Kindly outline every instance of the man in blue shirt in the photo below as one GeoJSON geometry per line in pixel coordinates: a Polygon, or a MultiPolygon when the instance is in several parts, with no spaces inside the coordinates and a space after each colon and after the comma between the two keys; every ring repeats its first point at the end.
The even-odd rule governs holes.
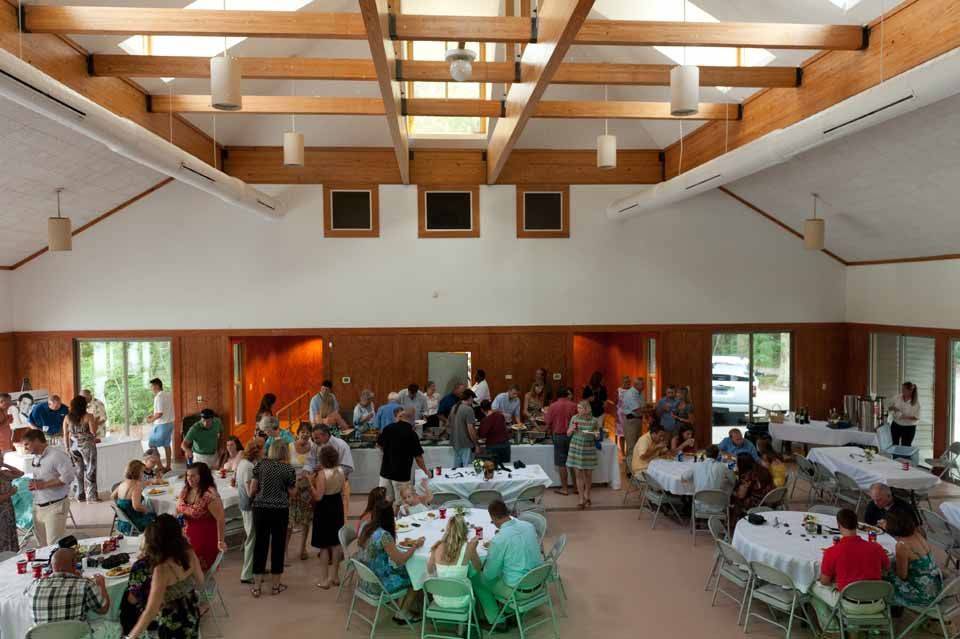
{"type": "MultiPolygon", "coordinates": [[[[474,559],[475,572],[470,572],[477,601],[488,623],[493,624],[499,610],[495,596],[505,599],[510,596],[511,592],[525,574],[543,563],[537,531],[532,524],[511,517],[503,500],[497,500],[488,505],[488,512],[498,532],[491,540],[486,559],[482,566],[474,559]]],[[[478,540],[474,539],[469,543],[476,544],[478,540]]]]}
{"type": "Polygon", "coordinates": [[[718,447],[725,457],[735,460],[740,453],[746,453],[751,455],[755,461],[760,461],[758,452],[754,444],[744,438],[742,432],[738,429],[734,428],[729,431],[729,436],[723,439],[718,447]]]}
{"type": "Polygon", "coordinates": [[[518,385],[512,385],[507,392],[503,392],[497,395],[492,403],[491,408],[502,413],[508,424],[512,423],[521,424],[519,389],[518,385]]]}
{"type": "Polygon", "coordinates": [[[30,424],[34,427],[40,429],[44,432],[48,439],[59,439],[62,435],[63,420],[68,413],[68,409],[62,402],[60,397],[56,395],[52,395],[47,402],[34,404],[29,417],[30,424]]]}
{"type": "Polygon", "coordinates": [[[379,408],[374,419],[374,423],[378,431],[382,431],[389,425],[396,421],[396,412],[402,409],[399,400],[399,394],[395,392],[388,393],[388,402],[379,408]]]}
{"type": "Polygon", "coordinates": [[[441,399],[438,405],[438,415],[445,418],[449,418],[449,414],[456,404],[460,401],[461,395],[466,388],[466,384],[462,383],[457,383],[454,387],[452,391],[441,399]]]}
{"type": "Polygon", "coordinates": [[[666,394],[657,403],[655,409],[655,415],[665,430],[672,433],[676,428],[676,422],[673,414],[677,406],[676,390],[673,385],[669,385],[666,390],[666,394]]]}

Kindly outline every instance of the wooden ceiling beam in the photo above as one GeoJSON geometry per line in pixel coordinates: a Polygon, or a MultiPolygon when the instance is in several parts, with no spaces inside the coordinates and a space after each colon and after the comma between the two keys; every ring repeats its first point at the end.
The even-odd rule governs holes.
{"type": "MultiPolygon", "coordinates": [[[[363,40],[367,38],[361,14],[287,11],[235,11],[110,7],[25,5],[24,10],[26,27],[29,32],[80,35],[181,35],[363,40]]],[[[855,25],[671,22],[609,20],[588,20],[575,36],[574,44],[606,45],[749,47],[783,49],[855,50],[865,46],[864,29],[855,25]]],[[[523,16],[437,16],[402,14],[395,18],[395,40],[514,42],[545,41],[545,15],[540,11],[536,29],[530,18],[523,16]]]]}
{"type": "Polygon", "coordinates": [[[593,6],[595,0],[545,0],[539,8],[537,23],[539,29],[537,41],[526,46],[520,61],[521,72],[519,80],[511,85],[506,97],[503,117],[498,118],[488,142],[487,156],[488,184],[496,183],[529,118],[536,112],[540,100],[593,6]]]}
{"type": "MultiPolygon", "coordinates": [[[[280,58],[248,57],[240,59],[243,78],[253,79],[298,79],[352,81],[377,81],[372,60],[359,59],[280,58]]],[[[207,58],[180,56],[162,56],[107,54],[94,54],[92,58],[92,74],[104,77],[209,78],[209,62],[207,58]]],[[[552,84],[669,86],[669,75],[672,65],[641,64],[581,63],[563,62],[552,80],[552,84]]],[[[795,67],[738,67],[700,66],[700,86],[762,87],[793,87],[799,84],[800,74],[795,67]]],[[[399,73],[401,81],[450,82],[449,64],[441,61],[403,60],[399,73]]],[[[511,62],[474,62],[472,77],[474,81],[493,83],[513,83],[517,68],[511,62]]]]}
{"type": "Polygon", "coordinates": [[[402,112],[402,84],[397,78],[397,49],[390,37],[390,23],[397,18],[396,14],[390,14],[389,0],[359,0],[360,9],[382,98],[381,107],[386,116],[393,143],[402,184],[408,184],[410,180],[409,149],[409,139],[405,116],[402,112]]]}
{"type": "MultiPolygon", "coordinates": [[[[176,95],[156,94],[151,97],[151,110],[158,113],[216,113],[228,116],[232,114],[265,115],[289,114],[304,115],[327,115],[382,116],[386,114],[382,100],[378,98],[300,96],[244,96],[243,108],[237,111],[225,112],[213,109],[209,95],[176,95]]],[[[535,118],[684,120],[735,120],[739,118],[739,106],[734,104],[716,103],[702,103],[699,113],[693,116],[676,117],[669,114],[669,103],[625,101],[540,101],[531,117],[535,118]]],[[[412,116],[479,117],[499,118],[503,114],[504,104],[497,100],[413,98],[405,100],[403,114],[412,116]]]]}

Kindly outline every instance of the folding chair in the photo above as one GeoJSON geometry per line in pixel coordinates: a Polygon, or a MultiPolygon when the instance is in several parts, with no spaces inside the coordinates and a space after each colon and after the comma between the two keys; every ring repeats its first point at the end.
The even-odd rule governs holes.
{"type": "Polygon", "coordinates": [[[218,620],[214,605],[215,601],[219,600],[221,606],[225,617],[229,617],[229,612],[224,599],[216,581],[216,574],[224,557],[224,552],[220,551],[214,561],[204,575],[204,582],[201,589],[201,596],[206,601],[209,606],[208,610],[210,617],[217,629],[218,635],[223,636],[222,629],[218,620]]]}
{"type": "Polygon", "coordinates": [[[783,487],[775,488],[767,493],[762,499],[758,506],[764,507],[768,507],[772,510],[781,510],[785,509],[787,496],[787,483],[783,487]]]}
{"type": "Polygon", "coordinates": [[[565,592],[565,587],[560,574],[558,561],[567,543],[567,538],[566,534],[561,534],[557,539],[550,551],[546,555],[546,561],[553,564],[553,570],[548,580],[548,583],[556,583],[561,597],[564,617],[565,613],[567,596],[565,592]]]}
{"type": "Polygon", "coordinates": [[[832,471],[825,466],[817,462],[812,462],[815,472],[813,486],[808,497],[808,504],[813,503],[814,496],[818,495],[820,500],[829,503],[836,503],[836,497],[835,495],[837,483],[836,478],[832,471]]]}
{"type": "Polygon", "coordinates": [[[647,485],[642,476],[634,475],[630,475],[628,481],[628,485],[624,492],[624,496],[622,505],[626,505],[629,496],[634,493],[640,493],[641,501],[642,501],[647,485]]]}
{"type": "Polygon", "coordinates": [[[927,538],[931,543],[944,551],[948,562],[952,560],[956,566],[960,561],[960,531],[937,513],[926,509],[919,509],[919,513],[924,524],[927,538]]]}
{"type": "Polygon", "coordinates": [[[820,514],[832,516],[836,516],[842,508],[838,506],[821,504],[811,506],[807,510],[807,512],[815,514],[820,514]]]}
{"type": "Polygon", "coordinates": [[[461,508],[470,509],[474,507],[474,504],[470,501],[466,499],[459,498],[442,503],[442,507],[448,509],[452,509],[461,508]]]}
{"type": "Polygon", "coordinates": [[[840,594],[839,598],[823,628],[829,630],[834,619],[838,620],[841,639],[843,638],[848,630],[885,631],[891,639],[895,638],[889,603],[893,594],[893,586],[890,582],[875,580],[866,580],[852,583],[846,586],[840,594]],[[857,608],[864,609],[861,613],[857,608]]]}
{"type": "Polygon", "coordinates": [[[809,496],[813,491],[815,473],[815,468],[812,462],[802,455],[796,455],[795,458],[798,468],[797,472],[794,478],[793,485],[791,490],[790,499],[792,501],[794,497],[797,484],[801,481],[807,482],[808,488],[808,505],[810,500],[809,496]]]}
{"type": "MultiPolygon", "coordinates": [[[[373,639],[380,616],[381,609],[386,608],[388,612],[392,612],[404,619],[409,620],[407,615],[396,603],[405,597],[408,588],[392,593],[387,592],[382,582],[373,571],[361,562],[355,559],[350,559],[351,563],[357,576],[357,580],[346,623],[346,630],[349,630],[350,624],[354,614],[371,626],[369,639],[373,639]],[[362,601],[375,608],[375,613],[372,619],[365,616],[355,609],[358,600],[362,601]]],[[[408,623],[405,626],[415,634],[415,630],[412,624],[408,623]]]]}
{"type": "Polygon", "coordinates": [[[28,630],[24,639],[84,639],[91,636],[91,628],[86,622],[76,620],[51,622],[37,625],[28,630]]]}
{"type": "Polygon", "coordinates": [[[16,522],[18,538],[21,540],[19,545],[21,549],[25,548],[31,539],[36,542],[32,509],[33,503],[32,493],[28,490],[29,478],[25,477],[20,477],[12,481],[13,485],[17,488],[17,492],[13,494],[12,500],[16,522]]]}
{"type": "Polygon", "coordinates": [[[928,458],[923,461],[932,468],[937,467],[943,468],[937,476],[942,479],[945,474],[949,480],[950,472],[957,469],[958,461],[960,461],[960,442],[953,442],[938,458],[928,458]]]}
{"type": "Polygon", "coordinates": [[[711,602],[711,607],[715,606],[718,594],[721,594],[740,605],[736,624],[741,624],[741,618],[744,614],[752,583],[752,577],[747,560],[730,544],[725,541],[717,540],[717,548],[720,553],[720,563],[714,579],[713,596],[711,602]],[[744,590],[740,599],[733,592],[725,590],[719,586],[722,579],[744,590]]]}
{"type": "Polygon", "coordinates": [[[861,504],[864,502],[864,494],[857,483],[850,476],[840,472],[835,472],[834,476],[836,480],[836,487],[834,493],[835,499],[838,504],[842,503],[851,507],[855,512],[859,512],[861,504]]]}
{"type": "Polygon", "coordinates": [[[460,496],[456,493],[442,492],[432,493],[431,505],[436,506],[441,506],[451,501],[459,500],[460,496]]]}
{"type": "Polygon", "coordinates": [[[748,632],[750,616],[753,616],[785,630],[785,639],[790,639],[792,631],[794,619],[799,618],[806,622],[809,628],[814,628],[806,608],[808,597],[798,590],[792,578],[787,574],[759,562],[750,562],[750,570],[753,576],[753,583],[749,591],[748,601],[744,621],[744,634],[748,632]],[[782,625],[772,614],[769,618],[751,610],[755,599],[767,605],[771,611],[780,611],[788,614],[787,626],[782,625]],[[803,617],[797,615],[798,606],[803,617]]]}
{"type": "MultiPolygon", "coordinates": [[[[708,527],[716,547],[716,541],[728,541],[728,531],[726,521],[717,515],[708,519],[708,527]]],[[[705,585],[704,591],[709,591],[711,583],[715,576],[721,560],[720,550],[715,547],[714,560],[705,585]]]]}
{"type": "Polygon", "coordinates": [[[678,522],[682,522],[682,517],[677,507],[682,504],[682,499],[678,496],[671,494],[662,487],[654,478],[644,471],[642,474],[647,486],[641,506],[641,512],[644,505],[648,505],[654,514],[651,529],[654,529],[661,510],[665,506],[672,509],[677,518],[678,522]],[[652,506],[656,506],[655,511],[652,506]]]}
{"type": "Polygon", "coordinates": [[[453,635],[439,633],[439,624],[451,624],[459,627],[466,626],[466,639],[471,639],[473,628],[476,628],[477,637],[481,637],[481,631],[475,607],[475,601],[471,583],[467,580],[443,578],[428,578],[423,585],[424,596],[423,600],[421,634],[421,639],[458,639],[462,636],[459,632],[453,635]],[[449,608],[441,606],[435,600],[435,596],[467,598],[468,602],[466,606],[455,608],[449,608]],[[427,620],[433,624],[434,632],[427,632],[427,620]]]}
{"type": "Polygon", "coordinates": [[[546,534],[547,528],[547,522],[546,518],[538,513],[530,511],[525,511],[516,516],[518,520],[525,521],[532,524],[536,530],[541,545],[546,534]]]}
{"type": "Polygon", "coordinates": [[[527,572],[513,589],[508,597],[504,598],[495,595],[495,599],[501,604],[497,615],[487,636],[492,637],[497,624],[508,615],[512,614],[516,617],[521,639],[525,639],[527,632],[541,625],[552,622],[553,635],[556,639],[560,637],[557,620],[549,590],[545,585],[554,568],[550,563],[545,563],[527,572]],[[523,615],[542,606],[547,606],[549,610],[549,617],[528,625],[524,623],[523,615]]]}
{"type": "Polygon", "coordinates": [[[131,532],[123,532],[127,536],[140,536],[143,532],[115,502],[111,501],[110,506],[114,514],[110,532],[110,536],[113,536],[114,530],[116,529],[118,522],[123,522],[131,532]]]}
{"type": "Polygon", "coordinates": [[[338,601],[347,582],[355,576],[352,563],[350,561],[355,554],[350,551],[350,547],[358,536],[354,528],[348,525],[344,525],[338,532],[338,538],[343,554],[345,568],[338,589],[336,601],[338,601]]]}
{"type": "Polygon", "coordinates": [[[927,607],[906,606],[905,609],[918,616],[907,626],[903,630],[897,639],[904,639],[926,620],[934,620],[938,622],[941,630],[943,639],[952,639],[956,635],[951,633],[946,623],[960,612],[960,577],[956,577],[945,586],[933,602],[927,607]]]}
{"type": "Polygon", "coordinates": [[[472,492],[468,497],[471,507],[486,507],[495,501],[503,501],[503,496],[499,491],[491,489],[480,489],[472,492]]]}
{"type": "Polygon", "coordinates": [[[714,517],[720,517],[725,521],[729,521],[729,507],[730,497],[728,493],[722,490],[709,489],[698,491],[694,494],[691,509],[691,534],[693,538],[693,543],[695,547],[698,529],[697,520],[708,520],[714,517]]]}
{"type": "Polygon", "coordinates": [[[518,495],[513,505],[513,509],[514,513],[518,514],[522,512],[532,511],[541,514],[545,514],[546,509],[543,503],[543,498],[546,488],[542,485],[534,485],[526,488],[518,495]]]}

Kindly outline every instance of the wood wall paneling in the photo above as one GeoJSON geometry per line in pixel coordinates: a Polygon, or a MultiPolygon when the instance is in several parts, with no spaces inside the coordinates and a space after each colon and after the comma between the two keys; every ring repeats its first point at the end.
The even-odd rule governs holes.
{"type": "Polygon", "coordinates": [[[324,365],[324,338],[317,336],[276,336],[272,337],[248,337],[231,339],[232,343],[239,342],[244,344],[245,356],[243,365],[244,377],[244,423],[252,427],[261,398],[267,392],[277,395],[277,408],[284,406],[305,392],[318,390],[325,376],[324,365]]]}
{"type": "Polygon", "coordinates": [[[22,336],[14,334],[14,341],[16,372],[13,376],[14,386],[18,390],[22,378],[29,378],[31,388],[46,389],[52,394],[60,395],[66,403],[76,395],[74,368],[73,339],[67,336],[34,334],[29,336],[22,336]]]}
{"type": "Polygon", "coordinates": [[[711,369],[712,331],[708,329],[693,329],[678,328],[664,331],[658,345],[661,350],[661,387],[671,384],[676,385],[690,386],[691,399],[694,405],[694,422],[697,440],[703,444],[711,442],[712,414],[711,392],[712,394],[711,369]]]}
{"type": "Polygon", "coordinates": [[[791,373],[793,380],[792,408],[806,406],[814,417],[820,418],[828,415],[831,408],[842,410],[843,395],[848,394],[848,390],[845,360],[837,356],[848,352],[848,335],[844,326],[828,326],[815,328],[804,328],[793,330],[793,367],[791,373]]]}
{"type": "Polygon", "coordinates": [[[20,389],[20,381],[17,377],[17,371],[15,353],[15,338],[13,333],[0,334],[0,392],[17,391],[20,389]]]}

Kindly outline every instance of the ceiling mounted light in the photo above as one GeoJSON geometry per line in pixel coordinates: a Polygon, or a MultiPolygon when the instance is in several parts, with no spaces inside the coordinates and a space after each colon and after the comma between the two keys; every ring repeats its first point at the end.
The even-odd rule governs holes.
{"type": "MultiPolygon", "coordinates": [[[[617,154],[617,143],[616,136],[608,134],[608,120],[604,119],[604,134],[597,136],[597,168],[607,170],[616,168],[617,154]]],[[[604,90],[605,103],[607,100],[607,88],[605,85],[604,90]]]]}
{"type": "MultiPolygon", "coordinates": [[[[284,133],[283,138],[283,166],[300,167],[304,166],[305,151],[304,148],[304,135],[296,130],[296,117],[295,113],[291,113],[291,130],[284,133]]],[[[291,81],[291,91],[292,95],[296,95],[294,81],[291,81]]]]}
{"type": "Polygon", "coordinates": [[[466,42],[458,42],[458,48],[450,49],[446,52],[445,59],[450,65],[450,72],[451,76],[455,81],[460,82],[470,81],[472,74],[472,63],[476,58],[476,53],[470,50],[465,48],[466,42]]]}
{"type": "Polygon", "coordinates": [[[803,236],[805,248],[809,250],[823,250],[825,246],[825,222],[822,218],[818,218],[816,213],[817,207],[818,194],[812,194],[814,201],[813,217],[809,218],[804,221],[804,231],[803,236]]]}
{"type": "Polygon", "coordinates": [[[57,216],[48,218],[48,247],[51,252],[72,251],[72,227],[70,217],[62,217],[60,202],[61,198],[61,194],[64,189],[62,187],[56,189],[57,199],[57,216]]]}
{"type": "MultiPolygon", "coordinates": [[[[210,58],[211,96],[211,106],[217,110],[234,111],[242,109],[241,74],[240,61],[235,57],[228,55],[227,37],[223,37],[223,54],[210,58]]],[[[223,0],[223,11],[227,9],[226,0],[223,0]]]]}
{"type": "MultiPolygon", "coordinates": [[[[671,116],[686,116],[695,115],[699,110],[699,96],[700,90],[699,67],[686,64],[686,47],[682,47],[682,64],[672,68],[670,74],[671,116]]],[[[683,22],[686,23],[686,0],[681,0],[683,7],[683,22]]]]}

